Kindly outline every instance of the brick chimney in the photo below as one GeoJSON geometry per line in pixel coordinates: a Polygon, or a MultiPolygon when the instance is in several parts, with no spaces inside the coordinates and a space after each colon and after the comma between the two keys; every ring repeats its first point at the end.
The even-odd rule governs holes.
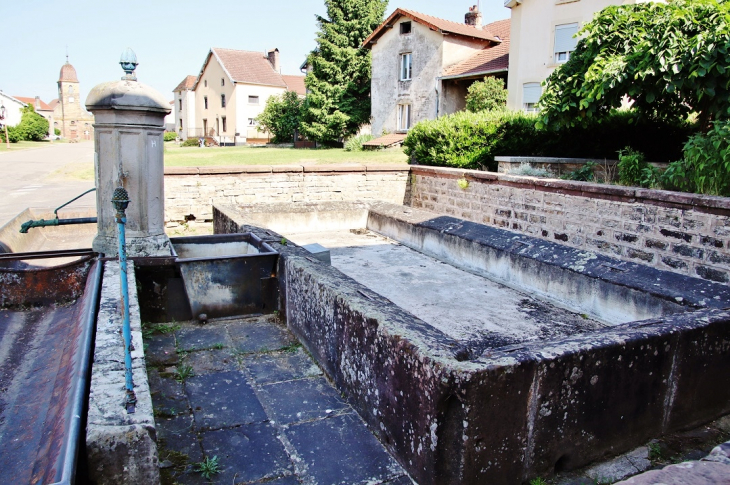
{"type": "Polygon", "coordinates": [[[279,52],[277,48],[274,49],[267,52],[267,57],[273,68],[277,73],[280,73],[280,65],[279,52]]]}
{"type": "Polygon", "coordinates": [[[36,112],[41,109],[41,104],[39,96],[35,96],[35,108],[36,112]]]}
{"type": "Polygon", "coordinates": [[[465,14],[465,24],[468,25],[473,26],[479,30],[482,26],[482,15],[479,9],[476,5],[469,8],[469,12],[465,14]]]}

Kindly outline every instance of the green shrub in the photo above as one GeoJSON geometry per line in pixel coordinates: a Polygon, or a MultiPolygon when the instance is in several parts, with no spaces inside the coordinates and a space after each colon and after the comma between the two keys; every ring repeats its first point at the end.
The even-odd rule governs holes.
{"type": "Polygon", "coordinates": [[[587,182],[595,180],[595,168],[599,165],[592,161],[588,161],[580,168],[573,171],[567,173],[560,178],[564,180],[583,181],[587,182]]]}
{"type": "Polygon", "coordinates": [[[36,113],[33,105],[29,104],[22,109],[21,121],[14,129],[19,137],[20,140],[35,141],[42,141],[48,135],[49,127],[49,121],[42,116],[36,113]]]}
{"type": "Polygon", "coordinates": [[[553,130],[536,128],[537,116],[523,112],[494,111],[476,113],[462,112],[419,123],[410,130],[404,142],[404,151],[414,161],[421,164],[465,168],[485,168],[496,171],[495,156],[519,156],[614,159],[618,151],[628,145],[646,154],[646,159],[658,162],[667,162],[681,158],[683,141],[696,131],[696,126],[686,123],[680,124],[636,119],[632,112],[615,112],[599,123],[553,130]]]}
{"type": "Polygon", "coordinates": [[[256,119],[262,130],[270,132],[274,137],[271,143],[286,143],[294,141],[295,132],[300,128],[300,122],[302,114],[303,101],[295,91],[287,91],[281,95],[270,96],[267,100],[264,110],[256,119]]]}
{"type": "Polygon", "coordinates": [[[368,134],[359,135],[360,136],[351,137],[344,145],[344,150],[349,152],[352,151],[362,151],[363,149],[362,144],[375,138],[373,135],[368,134]]]}
{"type": "Polygon", "coordinates": [[[618,151],[618,155],[619,159],[618,166],[619,183],[623,185],[632,186],[642,186],[642,173],[648,166],[643,153],[634,150],[628,146],[623,149],[618,151]]]}
{"type": "Polygon", "coordinates": [[[501,110],[506,108],[507,96],[504,79],[488,76],[482,81],[475,82],[467,89],[466,104],[466,110],[472,112],[501,110]]]}
{"type": "MultiPolygon", "coordinates": [[[[7,126],[7,135],[9,143],[16,143],[22,140],[21,134],[17,127],[11,126],[7,126]]],[[[2,143],[6,141],[5,129],[0,130],[0,138],[2,139],[2,143]]]]}
{"type": "Polygon", "coordinates": [[[61,130],[58,128],[54,128],[54,133],[56,136],[60,136],[61,134],[61,130]]]}
{"type": "Polygon", "coordinates": [[[730,121],[715,121],[707,134],[695,134],[686,143],[684,147],[684,156],[682,160],[671,163],[667,170],[662,174],[660,180],[662,184],[666,188],[711,195],[730,196],[730,121]]]}
{"type": "Polygon", "coordinates": [[[189,137],[180,145],[183,147],[195,147],[199,146],[199,143],[198,138],[190,137],[189,137]]]}
{"type": "Polygon", "coordinates": [[[177,133],[173,132],[165,132],[163,136],[163,138],[165,142],[174,141],[177,139],[177,133]]]}

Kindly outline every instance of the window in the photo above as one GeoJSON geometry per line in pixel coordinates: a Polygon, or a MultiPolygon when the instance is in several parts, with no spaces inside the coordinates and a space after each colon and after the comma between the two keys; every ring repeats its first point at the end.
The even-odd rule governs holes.
{"type": "Polygon", "coordinates": [[[259,104],[259,96],[248,96],[248,103],[251,104],[259,104]]]}
{"type": "Polygon", "coordinates": [[[183,128],[183,119],[181,119],[183,118],[179,119],[179,129],[182,130],[183,128]]]}
{"type": "Polygon", "coordinates": [[[69,93],[73,93],[74,91],[73,85],[69,85],[69,93]]]}
{"type": "Polygon", "coordinates": [[[222,94],[221,97],[221,107],[224,108],[226,107],[226,98],[225,94],[222,94]]]}
{"type": "Polygon", "coordinates": [[[222,118],[221,116],[222,124],[222,132],[226,132],[227,130],[227,120],[225,116],[223,116],[222,118]]]}
{"type": "Polygon", "coordinates": [[[399,131],[405,131],[409,129],[411,125],[411,104],[398,104],[397,121],[397,126],[399,131]]]}
{"type": "Polygon", "coordinates": [[[563,63],[569,60],[571,52],[575,50],[577,44],[577,40],[574,36],[578,30],[578,23],[574,23],[570,24],[564,24],[555,26],[554,61],[557,63],[563,63]]]}
{"type": "Polygon", "coordinates": [[[208,130],[207,119],[203,119],[203,136],[207,136],[208,134],[208,130]]]}
{"type": "Polygon", "coordinates": [[[207,87],[208,85],[207,80],[204,80],[204,87],[207,87]]]}
{"type": "Polygon", "coordinates": [[[208,98],[206,95],[204,98],[204,109],[208,109],[208,98]]]}
{"type": "Polygon", "coordinates": [[[400,25],[400,34],[410,34],[411,32],[411,22],[409,21],[407,22],[402,22],[400,25]]]}
{"type": "Polygon", "coordinates": [[[73,103],[75,102],[75,98],[73,97],[69,97],[68,99],[69,103],[73,103]]]}
{"type": "Polygon", "coordinates": [[[257,126],[257,123],[255,118],[248,118],[248,125],[251,126],[257,126]]]}
{"type": "Polygon", "coordinates": [[[537,111],[536,106],[538,102],[541,95],[541,87],[540,83],[525,83],[523,86],[523,109],[529,112],[533,112],[537,111]]]}
{"type": "Polygon", "coordinates": [[[400,80],[403,81],[411,80],[412,70],[412,53],[401,54],[400,71],[400,80]]]}
{"type": "Polygon", "coordinates": [[[180,98],[179,103],[179,109],[182,110],[183,108],[182,98],[181,100],[180,98]]]}
{"type": "Polygon", "coordinates": [[[221,78],[221,86],[225,86],[225,79],[223,78],[221,78]]]}

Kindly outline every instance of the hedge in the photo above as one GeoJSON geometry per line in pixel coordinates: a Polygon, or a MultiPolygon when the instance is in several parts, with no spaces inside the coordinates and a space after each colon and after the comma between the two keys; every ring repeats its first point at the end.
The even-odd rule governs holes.
{"type": "Polygon", "coordinates": [[[670,162],[682,158],[683,143],[697,130],[692,124],[675,124],[637,119],[631,112],[615,112],[602,122],[583,127],[574,127],[557,130],[539,129],[535,127],[537,116],[517,111],[495,111],[474,113],[460,112],[437,119],[420,122],[410,130],[404,142],[404,151],[414,163],[461,168],[496,170],[495,156],[527,156],[606,159],[617,159],[617,152],[627,146],[644,153],[647,160],[655,162],[670,162]]]}

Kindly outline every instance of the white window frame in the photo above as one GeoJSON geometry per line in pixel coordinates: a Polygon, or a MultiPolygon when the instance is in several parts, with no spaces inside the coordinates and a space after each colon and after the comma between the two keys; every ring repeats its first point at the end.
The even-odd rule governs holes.
{"type": "Polygon", "coordinates": [[[249,95],[248,98],[248,104],[260,105],[260,97],[257,95],[249,95]]]}
{"type": "Polygon", "coordinates": [[[399,103],[397,106],[397,131],[402,132],[407,131],[411,128],[412,122],[412,105],[409,103],[399,103]]]}
{"type": "Polygon", "coordinates": [[[577,39],[575,36],[579,29],[579,24],[576,22],[572,23],[555,25],[554,38],[554,62],[557,64],[561,64],[567,62],[570,58],[571,53],[575,50],[577,43],[577,39]]]}
{"type": "Polygon", "coordinates": [[[530,82],[528,83],[524,83],[522,92],[523,96],[523,110],[527,112],[537,112],[538,110],[536,106],[542,93],[542,88],[540,83],[534,82],[530,82]]]}
{"type": "Polygon", "coordinates": [[[400,81],[410,81],[412,78],[412,52],[400,54],[399,71],[399,77],[400,81]]]}

